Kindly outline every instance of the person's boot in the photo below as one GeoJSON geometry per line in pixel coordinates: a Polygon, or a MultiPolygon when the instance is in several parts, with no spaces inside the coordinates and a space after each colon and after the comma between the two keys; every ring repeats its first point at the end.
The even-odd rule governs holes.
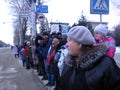
{"type": "Polygon", "coordinates": [[[48,79],[47,75],[44,75],[42,79],[40,80],[47,80],[48,79]]]}
{"type": "Polygon", "coordinates": [[[49,86],[54,86],[56,84],[53,82],[51,82],[49,86]]]}
{"type": "Polygon", "coordinates": [[[48,78],[46,74],[44,80],[47,80],[48,78]]]}
{"type": "Polygon", "coordinates": [[[27,66],[26,69],[30,69],[30,66],[27,66]]]}
{"type": "Polygon", "coordinates": [[[43,76],[43,75],[39,70],[38,75],[39,76],[43,76]]]}
{"type": "Polygon", "coordinates": [[[47,86],[50,86],[51,82],[49,82],[45,85],[47,86]]]}
{"type": "Polygon", "coordinates": [[[23,62],[23,67],[25,67],[25,62],[23,60],[22,64],[23,62]]]}

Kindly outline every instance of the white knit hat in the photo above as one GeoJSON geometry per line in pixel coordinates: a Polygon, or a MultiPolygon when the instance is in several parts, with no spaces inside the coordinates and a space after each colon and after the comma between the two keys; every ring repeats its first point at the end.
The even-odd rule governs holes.
{"type": "Polygon", "coordinates": [[[96,26],[94,30],[95,33],[98,33],[104,36],[107,36],[108,32],[108,30],[104,25],[100,24],[96,26]]]}
{"type": "Polygon", "coordinates": [[[86,45],[93,45],[95,42],[95,40],[93,36],[89,30],[84,26],[75,26],[71,28],[68,33],[68,37],[79,43],[86,45]]]}

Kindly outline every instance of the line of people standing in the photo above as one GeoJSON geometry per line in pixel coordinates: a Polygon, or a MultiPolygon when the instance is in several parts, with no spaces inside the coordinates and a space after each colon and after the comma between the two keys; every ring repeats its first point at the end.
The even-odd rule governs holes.
{"type": "MultiPolygon", "coordinates": [[[[50,34],[47,32],[43,32],[42,34],[37,36],[37,37],[32,39],[31,42],[27,41],[25,41],[23,46],[20,51],[20,55],[23,62],[23,66],[27,67],[26,68],[26,69],[30,69],[31,67],[37,70],[37,74],[43,76],[42,80],[48,80],[47,86],[53,86],[58,84],[56,83],[59,83],[60,74],[59,71],[60,71],[57,64],[58,64],[58,59],[61,57],[57,57],[62,53],[62,50],[66,48],[65,43],[66,45],[67,40],[67,36],[66,35],[62,35],[60,32],[56,33],[54,32],[51,34],[50,34]],[[57,54],[59,52],[59,55],[58,54],[56,56],[56,52],[57,54]]],[[[58,65],[62,65],[63,64],[62,60],[64,59],[62,57],[60,64],[58,65]]]]}
{"type": "Polygon", "coordinates": [[[58,61],[55,61],[54,57],[59,50],[60,50],[62,46],[66,44],[66,41],[67,37],[63,37],[61,33],[57,32],[59,33],[52,33],[50,36],[49,33],[45,32],[43,32],[42,36],[38,36],[35,40],[36,52],[35,52],[38,58],[37,62],[38,60],[38,62],[36,66],[36,67],[38,71],[38,75],[42,75],[43,76],[42,80],[44,80],[48,79],[48,83],[45,85],[50,86],[52,86],[56,84],[57,81],[58,83],[59,75],[59,70],[57,66],[58,61]]]}
{"type": "Polygon", "coordinates": [[[120,88],[120,70],[115,63],[113,59],[115,51],[115,41],[113,38],[107,37],[108,31],[103,25],[99,25],[95,28],[94,33],[95,31],[94,38],[93,36],[86,27],[82,26],[76,26],[72,27],[68,33],[68,38],[63,36],[61,33],[52,33],[51,35],[47,32],[43,32],[42,34],[31,40],[31,43],[26,43],[26,44],[23,48],[25,60],[25,66],[29,68],[32,67],[37,70],[38,75],[39,75],[43,76],[42,80],[48,80],[47,86],[51,86],[55,85],[55,90],[119,90],[120,88]],[[113,74],[116,73],[115,75],[113,74]]]}

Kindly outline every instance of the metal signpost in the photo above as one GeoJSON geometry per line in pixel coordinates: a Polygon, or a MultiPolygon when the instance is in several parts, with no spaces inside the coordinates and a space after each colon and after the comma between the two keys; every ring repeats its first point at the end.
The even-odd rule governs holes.
{"type": "Polygon", "coordinates": [[[31,38],[37,37],[36,36],[37,31],[36,28],[36,22],[35,15],[36,17],[35,8],[35,4],[33,0],[32,0],[31,9],[31,22],[32,26],[31,31],[31,38]]]}
{"type": "Polygon", "coordinates": [[[36,13],[38,14],[38,18],[37,18],[40,23],[44,23],[43,22],[45,19],[45,15],[42,13],[48,13],[48,5],[36,5],[36,13]]]}
{"type": "MultiPolygon", "coordinates": [[[[47,20],[44,14],[42,13],[48,13],[48,5],[44,5],[38,4],[40,5],[36,5],[36,6],[37,20],[38,20],[41,27],[44,27],[44,29],[48,27],[47,25],[48,25],[46,21],[47,20]]],[[[41,30],[42,30],[42,29],[41,28],[41,30]]]]}
{"type": "Polygon", "coordinates": [[[90,5],[90,13],[93,14],[100,14],[100,23],[102,23],[102,14],[109,14],[109,0],[91,0],[90,5]]]}

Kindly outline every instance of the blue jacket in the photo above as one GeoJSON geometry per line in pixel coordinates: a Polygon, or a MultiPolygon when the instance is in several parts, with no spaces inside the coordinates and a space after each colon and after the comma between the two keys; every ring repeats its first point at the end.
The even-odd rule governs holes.
{"type": "Polygon", "coordinates": [[[53,39],[49,38],[47,44],[45,45],[43,44],[43,40],[41,41],[40,46],[40,53],[45,60],[47,57],[48,51],[52,42],[52,40],[53,39]]]}

